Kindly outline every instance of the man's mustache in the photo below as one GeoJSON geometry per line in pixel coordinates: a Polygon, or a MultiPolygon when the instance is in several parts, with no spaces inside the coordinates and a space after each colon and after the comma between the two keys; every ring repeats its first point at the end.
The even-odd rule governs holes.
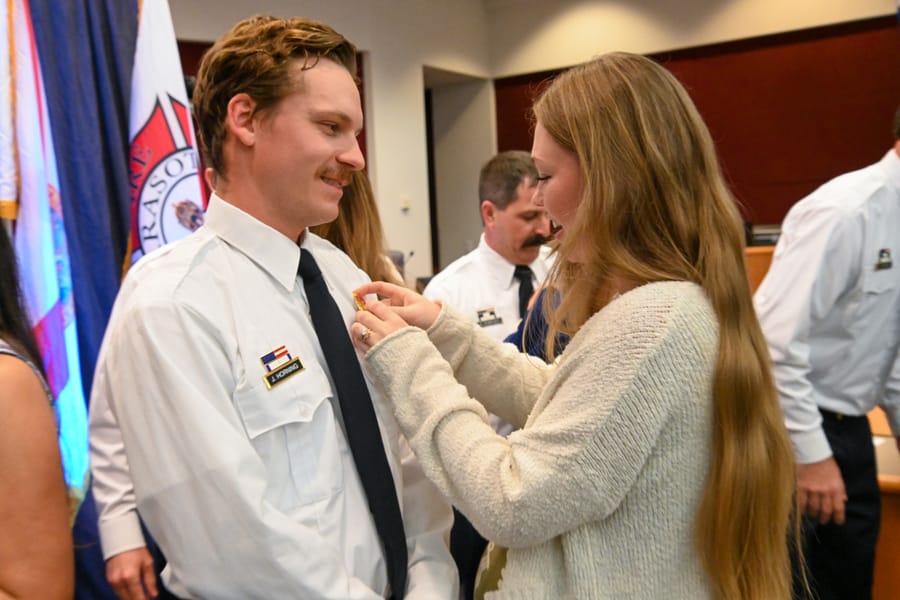
{"type": "Polygon", "coordinates": [[[535,246],[540,246],[550,241],[550,238],[543,236],[539,234],[535,234],[527,238],[522,244],[522,248],[534,247],[535,246]]]}

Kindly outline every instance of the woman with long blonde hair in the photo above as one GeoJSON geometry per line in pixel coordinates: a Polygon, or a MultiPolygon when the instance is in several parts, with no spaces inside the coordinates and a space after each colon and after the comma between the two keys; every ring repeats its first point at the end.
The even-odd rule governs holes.
{"type": "Polygon", "coordinates": [[[742,221],[720,172],[710,135],[685,90],[667,70],[642,56],[613,52],[559,75],[537,101],[533,156],[541,178],[537,193],[553,221],[560,256],[550,282],[561,292],[559,305],[547,304],[548,352],[558,332],[573,336],[557,363],[545,366],[491,341],[451,310],[387,284],[370,284],[357,292],[385,294],[387,302],[370,300],[352,330],[371,372],[393,401],[399,423],[429,476],[495,546],[484,564],[496,581],[480,586],[485,598],[714,598],[746,600],[782,599],[791,597],[789,543],[796,526],[793,507],[793,458],[775,394],[766,346],[753,309],[744,263],[742,221]],[[523,428],[503,440],[484,421],[484,408],[523,428]]]}
{"type": "Polygon", "coordinates": [[[710,466],[696,523],[697,548],[719,598],[784,598],[791,595],[787,536],[794,488],[793,459],[771,375],[768,351],[753,307],[744,261],[744,235],[741,218],[722,176],[709,132],[685,90],[669,72],[642,57],[616,53],[565,74],[535,105],[536,118],[555,143],[578,156],[585,180],[581,216],[561,242],[561,256],[582,255],[583,261],[560,261],[558,276],[565,291],[559,310],[550,316],[553,329],[573,333],[617,291],[608,283],[618,278],[638,285],[654,281],[691,281],[701,286],[715,311],[719,327],[719,344],[713,381],[710,466]],[[582,240],[590,241],[590,250],[581,250],[582,240]]]}

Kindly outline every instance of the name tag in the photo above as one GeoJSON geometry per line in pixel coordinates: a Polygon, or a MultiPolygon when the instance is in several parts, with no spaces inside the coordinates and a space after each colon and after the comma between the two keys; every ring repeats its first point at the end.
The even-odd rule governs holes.
{"type": "Polygon", "coordinates": [[[502,318],[497,315],[494,308],[490,307],[482,310],[477,310],[477,322],[479,326],[486,327],[503,323],[502,318]]]}
{"type": "Polygon", "coordinates": [[[892,263],[891,252],[889,248],[884,248],[879,250],[879,255],[875,265],[875,270],[884,270],[892,268],[892,263]]]}
{"type": "Polygon", "coordinates": [[[293,358],[285,344],[259,358],[262,365],[266,370],[263,376],[264,383],[269,390],[305,368],[299,358],[293,358]]]}

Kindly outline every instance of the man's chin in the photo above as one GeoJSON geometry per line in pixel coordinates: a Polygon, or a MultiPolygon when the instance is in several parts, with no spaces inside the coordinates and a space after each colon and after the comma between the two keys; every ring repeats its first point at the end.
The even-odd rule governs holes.
{"type": "Polygon", "coordinates": [[[520,261],[516,264],[531,264],[538,258],[539,254],[539,247],[535,247],[531,248],[523,249],[519,254],[520,261]]]}
{"type": "Polygon", "coordinates": [[[339,210],[337,206],[336,206],[333,211],[321,211],[314,220],[316,222],[309,225],[312,226],[322,225],[326,224],[331,223],[337,219],[339,215],[339,210]]]}

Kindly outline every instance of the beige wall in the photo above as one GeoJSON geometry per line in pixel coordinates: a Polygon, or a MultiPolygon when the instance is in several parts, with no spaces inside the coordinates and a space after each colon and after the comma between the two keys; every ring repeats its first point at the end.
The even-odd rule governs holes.
{"type": "Polygon", "coordinates": [[[488,27],[491,34],[492,74],[496,77],[554,69],[582,62],[601,52],[616,50],[647,53],[704,45],[891,14],[897,10],[895,0],[556,0],[486,0],[488,27]]]}
{"type": "Polygon", "coordinates": [[[300,15],[323,20],[350,38],[366,55],[366,122],[369,169],[390,247],[413,255],[406,268],[408,282],[418,276],[431,274],[431,254],[424,102],[423,66],[427,65],[449,71],[485,78],[489,75],[488,38],[482,4],[477,0],[288,0],[169,0],[177,39],[207,41],[215,39],[240,19],[262,12],[284,16],[300,15]],[[405,202],[409,202],[410,210],[401,210],[405,202]]]}
{"type": "Polygon", "coordinates": [[[496,126],[493,86],[491,80],[477,80],[470,82],[432,88],[436,199],[440,269],[476,246],[482,230],[477,189],[479,172],[482,165],[497,151],[496,126]]]}
{"type": "MultiPolygon", "coordinates": [[[[424,65],[485,79],[562,67],[581,62],[602,51],[614,49],[648,53],[782,32],[896,13],[895,0],[379,0],[169,0],[177,37],[184,40],[213,40],[237,20],[261,12],[283,15],[303,15],[323,20],[351,38],[367,55],[366,106],[369,167],[391,248],[415,253],[407,267],[408,280],[431,273],[423,69],[424,65]],[[409,210],[401,210],[408,200],[409,210]]],[[[459,198],[477,179],[477,171],[462,177],[493,152],[497,144],[477,130],[493,118],[485,115],[483,93],[492,94],[488,86],[474,96],[483,104],[461,121],[461,129],[447,132],[454,151],[442,152],[442,170],[454,176],[439,177],[438,197],[459,198]]],[[[461,223],[456,251],[460,253],[472,236],[471,223],[461,223]]],[[[441,239],[454,235],[450,231],[441,233],[441,239]]],[[[442,263],[453,257],[442,255],[442,263]]]]}

